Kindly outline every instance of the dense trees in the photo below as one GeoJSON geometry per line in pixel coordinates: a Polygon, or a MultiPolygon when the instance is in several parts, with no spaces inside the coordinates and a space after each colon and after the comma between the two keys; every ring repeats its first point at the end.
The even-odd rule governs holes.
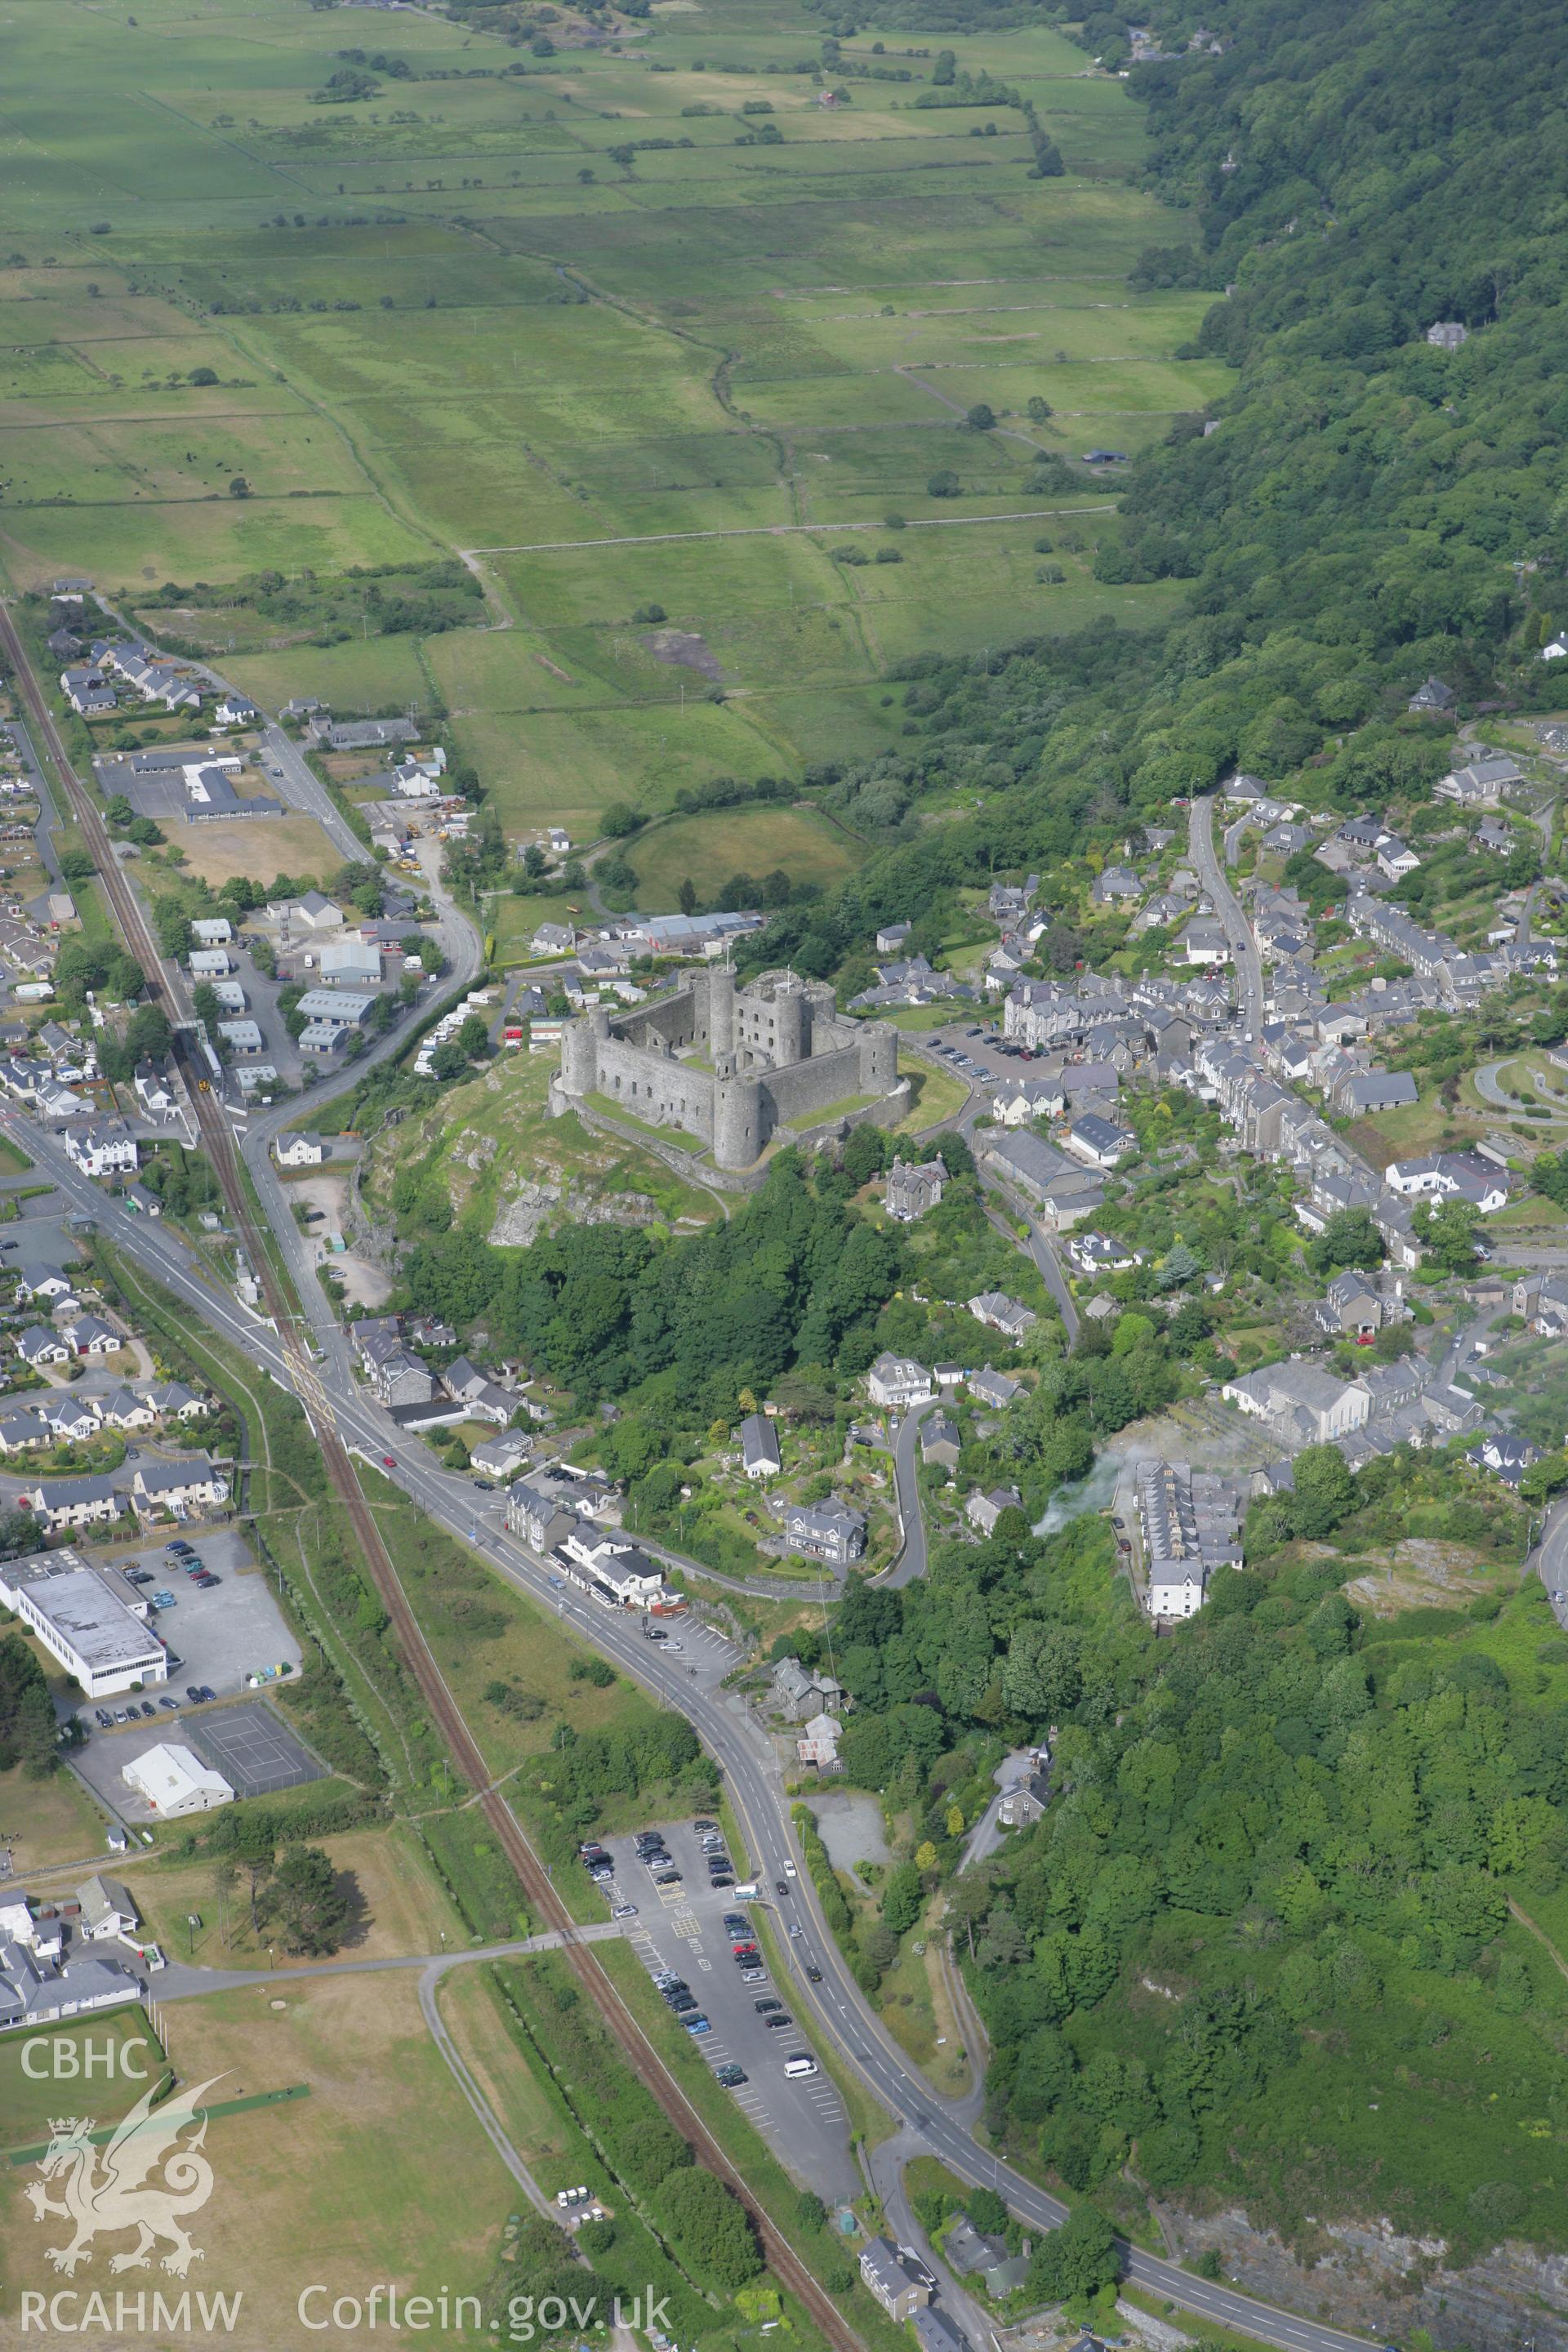
{"type": "Polygon", "coordinates": [[[30,1777],[43,1777],[54,1770],[58,1756],[54,1708],[46,1677],[29,1643],[16,1633],[0,1640],[0,1771],[23,1764],[30,1777]]]}

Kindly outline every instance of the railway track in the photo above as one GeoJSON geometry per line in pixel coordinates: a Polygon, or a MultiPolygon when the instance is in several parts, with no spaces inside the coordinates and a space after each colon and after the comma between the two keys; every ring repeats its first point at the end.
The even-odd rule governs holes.
{"type": "MultiPolygon", "coordinates": [[[[688,2099],[593,1949],[576,1939],[574,1924],[510,1803],[489,1784],[491,1775],[419,1625],[359,1481],[297,1316],[277,1275],[246,1183],[231,1128],[187,1044],[181,1040],[181,1056],[205,1147],[247,1252],[287,1359],[293,1391],[306,1411],[333,1489],[342,1503],[421,1696],[460,1772],[479,1796],[480,1808],[539,1921],[562,1932],[563,1957],[637,2075],[705,2168],[725,2182],[747,2210],[775,2277],[801,2304],[836,2352],[863,2352],[863,2346],[827,2294],[751,2195],[740,2172],[688,2099]]],[[[176,984],[163,968],[151,926],[114,851],[96,797],[77,775],[10,612],[0,604],[0,635],[37,731],[89,849],[127,948],[142,967],[150,994],[176,1023],[191,1018],[176,984]]]]}

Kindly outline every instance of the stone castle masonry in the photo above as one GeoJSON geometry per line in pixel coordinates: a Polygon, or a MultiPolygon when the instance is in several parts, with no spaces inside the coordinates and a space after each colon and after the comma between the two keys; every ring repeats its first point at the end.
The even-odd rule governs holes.
{"type": "Polygon", "coordinates": [[[898,1071],[897,1034],[888,1024],[847,1022],[838,1016],[830,985],[803,981],[786,969],[765,973],[741,991],[729,967],[716,965],[691,974],[676,991],[616,1015],[601,1007],[567,1024],[551,1103],[557,1112],[581,1107],[624,1112],[645,1125],[672,1129],[671,1143],[696,1152],[710,1150],[716,1171],[750,1171],[782,1129],[797,1138],[837,1119],[895,1124],[908,1109],[910,1089],[898,1071]]]}

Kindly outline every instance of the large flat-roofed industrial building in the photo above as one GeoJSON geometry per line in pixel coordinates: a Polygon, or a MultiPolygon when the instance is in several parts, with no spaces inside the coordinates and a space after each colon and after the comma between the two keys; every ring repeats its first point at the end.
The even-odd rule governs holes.
{"type": "Polygon", "coordinates": [[[105,1577],[68,1548],[0,1565],[0,1601],[17,1614],[91,1699],[112,1696],[140,1685],[161,1684],[167,1679],[166,1652],[136,1609],[118,1596],[105,1577]]]}

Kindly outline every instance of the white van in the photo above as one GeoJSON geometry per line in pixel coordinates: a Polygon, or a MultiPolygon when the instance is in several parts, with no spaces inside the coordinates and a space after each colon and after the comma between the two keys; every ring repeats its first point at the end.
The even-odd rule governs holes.
{"type": "Polygon", "coordinates": [[[732,1891],[734,1899],[742,1901],[758,1900],[760,1889],[757,1883],[749,1881],[736,1885],[732,1891]]]}
{"type": "Polygon", "coordinates": [[[801,2054],[791,2057],[786,2062],[784,2069],[786,2078],[792,2079],[816,2075],[818,2071],[816,2061],[808,2056],[801,2054]]]}

